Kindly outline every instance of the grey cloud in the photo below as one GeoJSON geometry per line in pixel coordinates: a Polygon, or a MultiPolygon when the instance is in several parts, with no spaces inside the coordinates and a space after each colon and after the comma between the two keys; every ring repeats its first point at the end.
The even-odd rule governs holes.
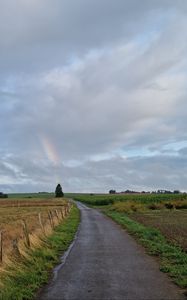
{"type": "Polygon", "coordinates": [[[178,189],[185,189],[186,158],[185,150],[164,152],[164,146],[173,142],[179,143],[186,140],[186,75],[187,60],[185,54],[187,50],[186,21],[187,3],[183,1],[151,1],[146,0],[90,1],[81,0],[73,1],[25,1],[17,0],[13,2],[3,0],[1,4],[0,17],[1,22],[0,31],[0,136],[1,140],[0,151],[1,158],[0,171],[0,186],[11,190],[10,182],[14,188],[22,191],[31,189],[36,190],[52,190],[58,178],[62,178],[66,190],[102,191],[111,188],[122,189],[127,186],[134,189],[150,189],[155,187],[171,188],[175,185],[178,189]],[[115,157],[116,153],[125,156],[128,158],[115,157]],[[132,157],[133,152],[140,153],[138,157],[132,157]],[[150,152],[152,157],[147,156],[146,151],[150,152]],[[103,160],[104,155],[108,158],[103,160]]]}
{"type": "Polygon", "coordinates": [[[1,69],[7,69],[12,72],[21,71],[36,70],[40,68],[44,69],[49,68],[55,65],[63,64],[74,55],[77,56],[84,54],[92,48],[98,48],[111,46],[116,42],[120,40],[126,40],[143,31],[149,26],[155,28],[155,24],[160,24],[160,15],[165,15],[178,12],[183,14],[187,6],[184,1],[178,1],[177,6],[175,1],[146,1],[129,0],[107,1],[79,0],[75,1],[57,0],[52,2],[48,0],[24,2],[19,0],[13,2],[9,0],[1,0],[0,18],[1,22],[0,36],[1,58],[0,63],[1,69]]]}
{"type": "Polygon", "coordinates": [[[182,154],[185,158],[187,155],[187,147],[183,148],[178,151],[179,153],[180,156],[182,154]]]}
{"type": "MultiPolygon", "coordinates": [[[[125,159],[121,157],[114,157],[110,159],[99,161],[88,161],[78,167],[71,167],[61,166],[58,170],[58,175],[63,185],[64,191],[81,192],[88,192],[92,191],[97,192],[107,192],[110,188],[114,188],[119,191],[127,189],[144,190],[154,190],[159,188],[164,189],[178,189],[182,191],[186,189],[186,177],[185,172],[187,165],[186,158],[183,156],[180,157],[164,155],[166,156],[144,157],[137,157],[125,159]]],[[[21,187],[21,191],[25,187],[29,187],[29,191],[41,191],[42,189],[48,191],[53,191],[56,183],[56,181],[51,179],[50,173],[55,171],[52,166],[48,165],[44,168],[36,168],[35,164],[25,164],[20,162],[23,174],[27,174],[25,179],[25,183],[18,183],[12,186],[21,187]],[[32,174],[32,181],[29,179],[32,174]]],[[[4,187],[7,185],[0,185],[0,187],[4,187]]]]}
{"type": "MultiPolygon", "coordinates": [[[[8,131],[10,136],[9,143],[13,142],[13,148],[16,140],[18,148],[28,151],[29,147],[33,152],[33,148],[38,142],[38,135],[46,133],[55,145],[62,151],[64,156],[71,155],[89,155],[97,152],[107,151],[118,146],[139,145],[163,142],[168,138],[172,139],[176,129],[169,124],[175,117],[175,111],[180,99],[174,98],[170,93],[161,91],[149,91],[145,93],[144,89],[140,89],[140,83],[135,80],[133,84],[135,90],[128,90],[128,84],[131,86],[134,79],[134,73],[130,74],[128,68],[121,69],[121,63],[128,51],[123,55],[117,48],[112,55],[100,55],[93,58],[85,58],[80,65],[67,71],[59,69],[50,72],[42,77],[37,76],[35,80],[31,79],[30,85],[26,82],[14,109],[10,114],[5,123],[7,130],[3,130],[4,134],[8,131]],[[118,81],[125,77],[124,87],[120,86],[118,81]],[[99,70],[105,70],[105,77],[103,80],[103,73],[99,70]],[[28,137],[26,144],[23,137],[28,137]],[[8,127],[12,125],[12,131],[8,127]],[[11,125],[9,121],[11,118],[11,125]]],[[[136,68],[137,51],[136,46],[134,50],[135,60],[131,64],[130,69],[136,68]]],[[[138,68],[135,76],[141,78],[142,68],[138,68]]],[[[150,80],[158,80],[160,73],[155,77],[151,77],[150,71],[150,80]]],[[[142,65],[145,58],[145,56],[139,58],[142,65]]],[[[166,72],[170,71],[171,66],[164,71],[166,72]]],[[[141,83],[145,85],[145,78],[141,83]]]]}

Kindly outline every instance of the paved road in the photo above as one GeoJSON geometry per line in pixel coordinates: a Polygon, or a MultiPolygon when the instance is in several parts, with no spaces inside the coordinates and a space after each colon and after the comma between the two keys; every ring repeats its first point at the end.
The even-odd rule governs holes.
{"type": "Polygon", "coordinates": [[[158,265],[153,258],[145,254],[144,249],[140,246],[122,229],[112,221],[97,211],[93,209],[88,208],[82,204],[78,204],[81,211],[82,220],[77,238],[63,266],[59,268],[55,280],[43,289],[37,299],[40,300],[99,300],[144,300],[170,300],[185,299],[180,290],[172,283],[165,274],[160,272],[158,265]]]}

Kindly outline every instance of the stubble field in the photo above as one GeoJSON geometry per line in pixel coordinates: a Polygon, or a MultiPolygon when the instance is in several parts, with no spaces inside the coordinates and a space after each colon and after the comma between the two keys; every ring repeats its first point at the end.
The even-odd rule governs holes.
{"type": "Polygon", "coordinates": [[[0,261],[1,265],[9,264],[10,260],[14,259],[17,251],[24,251],[24,247],[37,247],[41,242],[42,236],[47,236],[51,233],[53,229],[63,218],[67,212],[67,201],[63,199],[53,198],[30,198],[18,197],[20,198],[1,199],[0,202],[0,261]]]}

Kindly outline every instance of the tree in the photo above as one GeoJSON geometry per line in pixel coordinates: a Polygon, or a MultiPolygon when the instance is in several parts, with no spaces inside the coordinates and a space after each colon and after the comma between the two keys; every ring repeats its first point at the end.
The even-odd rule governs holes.
{"type": "Polygon", "coordinates": [[[8,198],[8,195],[1,192],[0,193],[0,198],[8,198]]]}
{"type": "Polygon", "coordinates": [[[180,191],[178,190],[174,190],[174,192],[172,193],[176,194],[180,194],[180,191]]]}
{"type": "Polygon", "coordinates": [[[63,190],[62,192],[62,188],[60,184],[59,183],[56,187],[55,192],[55,196],[58,197],[63,197],[64,195],[63,190]]]}
{"type": "Polygon", "coordinates": [[[109,194],[115,194],[116,192],[116,191],[111,189],[109,192],[109,194]]]}

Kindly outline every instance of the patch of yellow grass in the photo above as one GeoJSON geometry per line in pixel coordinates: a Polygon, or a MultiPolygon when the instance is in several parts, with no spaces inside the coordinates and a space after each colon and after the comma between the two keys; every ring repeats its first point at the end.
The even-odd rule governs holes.
{"type": "Polygon", "coordinates": [[[154,210],[171,209],[178,209],[178,210],[187,208],[187,199],[182,199],[184,200],[178,200],[164,201],[156,203],[153,202],[147,203],[136,202],[132,200],[126,201],[118,201],[114,203],[111,207],[111,210],[115,210],[115,211],[127,213],[139,211],[139,212],[144,211],[154,210]]]}
{"type": "Polygon", "coordinates": [[[111,209],[119,212],[124,212],[126,213],[138,211],[144,211],[145,209],[145,205],[143,204],[131,201],[125,201],[123,202],[117,202],[112,205],[111,209]]]}

